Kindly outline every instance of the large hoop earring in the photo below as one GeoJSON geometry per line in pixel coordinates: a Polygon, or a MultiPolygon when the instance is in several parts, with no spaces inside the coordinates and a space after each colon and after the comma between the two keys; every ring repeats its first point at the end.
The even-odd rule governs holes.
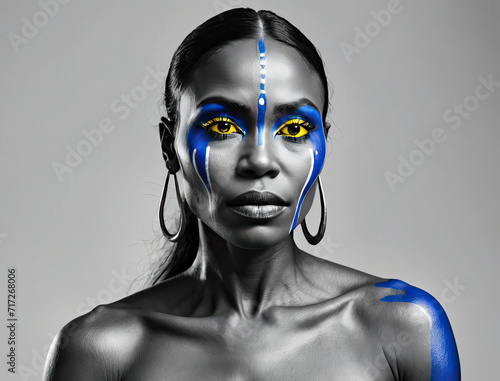
{"type": "Polygon", "coordinates": [[[160,226],[164,236],[172,242],[177,242],[181,238],[185,231],[186,227],[186,216],[185,209],[183,203],[181,199],[177,178],[175,173],[168,171],[159,207],[159,220],[160,226]],[[165,224],[164,217],[164,207],[167,193],[168,189],[169,178],[172,173],[174,177],[174,179],[177,199],[179,203],[180,215],[180,226],[177,233],[173,234],[168,231],[165,224]]]}
{"type": "Polygon", "coordinates": [[[309,244],[314,245],[318,244],[322,239],[326,230],[327,216],[326,205],[326,201],[321,181],[318,175],[318,183],[320,195],[321,209],[321,218],[320,223],[317,234],[314,236],[311,235],[307,228],[305,217],[301,224],[302,229],[303,233],[309,244]]]}

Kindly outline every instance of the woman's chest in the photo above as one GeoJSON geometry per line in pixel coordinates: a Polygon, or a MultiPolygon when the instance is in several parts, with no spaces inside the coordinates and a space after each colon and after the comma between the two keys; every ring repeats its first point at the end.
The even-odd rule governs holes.
{"type": "Polygon", "coordinates": [[[176,332],[171,330],[152,330],[136,355],[135,360],[126,374],[125,380],[276,380],[280,379],[295,380],[393,380],[392,373],[379,342],[371,337],[371,333],[360,325],[343,323],[342,319],[329,319],[329,321],[317,323],[311,326],[297,324],[245,325],[225,326],[216,330],[206,326],[194,326],[190,331],[187,327],[176,332]]]}

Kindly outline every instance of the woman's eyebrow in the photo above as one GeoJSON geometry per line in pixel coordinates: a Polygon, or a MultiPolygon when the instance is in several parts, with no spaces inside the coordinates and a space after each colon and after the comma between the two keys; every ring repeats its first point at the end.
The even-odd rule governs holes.
{"type": "Polygon", "coordinates": [[[307,105],[312,107],[321,114],[318,109],[313,102],[306,98],[302,98],[298,100],[293,102],[282,104],[275,106],[274,110],[276,114],[286,114],[291,113],[295,111],[299,108],[307,105]]]}
{"type": "Polygon", "coordinates": [[[218,104],[234,111],[236,111],[242,113],[247,113],[251,111],[250,107],[235,101],[223,97],[219,97],[217,96],[215,97],[211,97],[207,98],[200,102],[197,106],[197,108],[204,106],[202,105],[211,104],[218,104]]]}
{"type": "MultiPolygon", "coordinates": [[[[197,104],[197,109],[207,104],[217,104],[236,112],[243,113],[250,113],[252,109],[248,106],[233,100],[223,97],[217,96],[213,96],[203,100],[197,104]]],[[[277,114],[286,114],[291,113],[295,111],[299,108],[303,106],[310,106],[314,108],[317,112],[321,114],[319,110],[312,101],[306,98],[302,98],[295,101],[278,105],[274,107],[274,112],[277,114]]]]}

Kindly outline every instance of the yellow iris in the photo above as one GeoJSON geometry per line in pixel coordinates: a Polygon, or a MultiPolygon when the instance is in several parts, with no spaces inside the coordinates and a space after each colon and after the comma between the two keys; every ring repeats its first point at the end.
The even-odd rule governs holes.
{"type": "Polygon", "coordinates": [[[304,136],[308,134],[310,127],[309,123],[302,119],[296,118],[287,121],[280,126],[276,132],[276,135],[282,135],[295,138],[304,136]]]}
{"type": "Polygon", "coordinates": [[[234,133],[242,133],[242,131],[236,124],[236,123],[229,118],[225,117],[215,117],[207,122],[202,124],[203,127],[222,135],[234,133]]]}

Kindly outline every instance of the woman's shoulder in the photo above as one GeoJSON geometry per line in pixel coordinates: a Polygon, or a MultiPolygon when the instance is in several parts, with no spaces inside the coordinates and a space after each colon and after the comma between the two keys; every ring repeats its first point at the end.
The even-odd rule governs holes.
{"type": "Polygon", "coordinates": [[[310,256],[305,259],[310,262],[308,266],[304,266],[314,279],[315,284],[328,294],[327,300],[337,304],[344,304],[348,303],[353,313],[358,317],[362,316],[365,323],[372,327],[384,322],[396,323],[390,320],[399,320],[403,323],[408,322],[409,315],[415,315],[409,320],[425,323],[429,322],[418,305],[427,302],[428,305],[433,306],[437,303],[431,295],[401,280],[389,279],[377,276],[324,259],[310,256]],[[411,303],[386,303],[397,299],[411,303]],[[421,300],[411,299],[415,295],[419,295],[421,300]],[[412,304],[411,301],[418,302],[412,304]]]}
{"type": "Polygon", "coordinates": [[[144,326],[140,318],[129,311],[101,304],[88,313],[74,319],[64,326],[58,333],[54,339],[49,352],[44,373],[44,381],[54,381],[71,379],[76,381],[81,380],[95,380],[108,379],[110,374],[117,375],[116,379],[120,379],[119,375],[123,373],[139,349],[145,338],[144,326]]]}
{"type": "Polygon", "coordinates": [[[349,305],[349,313],[361,331],[367,332],[370,338],[380,343],[386,358],[394,367],[405,370],[406,374],[420,374],[427,371],[432,371],[432,375],[439,375],[438,379],[459,380],[460,368],[457,348],[453,332],[445,310],[436,298],[424,290],[400,279],[382,278],[325,260],[316,261],[323,269],[323,277],[341,285],[341,289],[332,294],[332,301],[339,300],[342,304],[349,305]]]}
{"type": "Polygon", "coordinates": [[[396,308],[404,311],[404,316],[409,317],[408,313],[413,312],[415,318],[421,317],[418,321],[429,322],[429,317],[444,313],[442,306],[433,296],[424,290],[402,280],[376,276],[368,273],[320,258],[309,259],[312,264],[309,271],[324,285],[331,284],[330,292],[333,298],[345,297],[362,303],[358,303],[374,312],[379,311],[383,313],[396,308]]]}
{"type": "Polygon", "coordinates": [[[428,331],[435,324],[447,318],[443,308],[436,298],[422,289],[400,279],[386,278],[377,276],[331,262],[326,266],[326,259],[324,264],[331,277],[340,288],[336,294],[332,294],[334,298],[345,298],[351,301],[356,310],[368,320],[370,325],[384,324],[391,327],[400,326],[400,331],[414,332],[421,328],[428,331]]]}
{"type": "Polygon", "coordinates": [[[49,352],[44,372],[44,381],[72,380],[76,381],[109,380],[111,374],[117,381],[132,366],[139,353],[147,346],[151,336],[152,324],[165,321],[165,313],[177,315],[182,315],[184,310],[189,309],[189,302],[200,287],[199,283],[188,277],[175,277],[148,288],[137,292],[112,303],[98,306],[91,311],[72,320],[61,329],[54,339],[49,352]]]}
{"type": "Polygon", "coordinates": [[[385,318],[381,321],[393,327],[399,327],[399,331],[409,333],[417,331],[420,329],[429,332],[431,328],[437,325],[442,325],[444,320],[448,321],[444,309],[436,298],[429,293],[418,287],[399,279],[394,279],[383,279],[374,283],[367,289],[366,293],[370,296],[367,306],[374,312],[374,316],[380,318],[382,314],[385,318]]]}
{"type": "Polygon", "coordinates": [[[460,376],[460,368],[457,348],[453,332],[448,318],[444,309],[437,299],[422,289],[399,279],[386,279],[373,284],[366,293],[369,297],[364,305],[366,316],[370,316],[369,323],[371,327],[371,331],[379,340],[388,361],[401,369],[407,374],[422,375],[432,374],[437,379],[458,380],[460,376]]]}

